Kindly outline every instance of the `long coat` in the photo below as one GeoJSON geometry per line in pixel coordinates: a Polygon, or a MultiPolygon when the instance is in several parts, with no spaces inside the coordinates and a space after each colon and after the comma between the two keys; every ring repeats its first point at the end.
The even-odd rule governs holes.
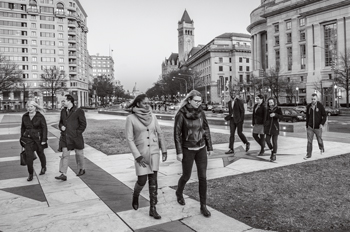
{"type": "Polygon", "coordinates": [[[82,133],[85,131],[87,125],[84,111],[81,109],[74,106],[67,113],[67,108],[62,108],[61,112],[59,124],[59,128],[61,131],[61,136],[59,144],[59,151],[62,151],[62,147],[67,147],[68,150],[80,149],[84,149],[84,141],[82,133]],[[65,131],[62,130],[62,126],[66,127],[65,131]]]}
{"type": "Polygon", "coordinates": [[[158,123],[157,119],[153,114],[153,118],[151,124],[147,127],[142,123],[139,120],[133,113],[126,118],[126,127],[125,125],[126,138],[128,145],[135,159],[143,155],[146,163],[146,167],[141,166],[135,161],[135,165],[136,175],[140,176],[142,175],[153,174],[153,172],[159,170],[160,148],[163,153],[166,152],[166,146],[164,136],[162,131],[158,123]]]}
{"type": "Polygon", "coordinates": [[[245,111],[243,101],[235,97],[233,109],[232,106],[232,101],[234,100],[230,100],[228,103],[229,115],[232,117],[229,119],[234,121],[234,123],[239,123],[244,121],[244,117],[245,111]]]}
{"type": "Polygon", "coordinates": [[[265,134],[272,135],[279,135],[279,130],[280,130],[279,126],[279,122],[283,117],[281,109],[279,107],[276,107],[272,108],[268,108],[267,113],[266,120],[265,124],[264,129],[265,134]],[[270,117],[271,112],[272,113],[275,113],[275,117],[270,117]]]}
{"type": "Polygon", "coordinates": [[[21,130],[21,137],[31,138],[37,145],[38,149],[43,149],[48,147],[47,142],[47,126],[45,117],[39,112],[36,112],[35,116],[34,116],[31,121],[29,114],[29,112],[28,112],[23,115],[22,119],[21,130]],[[45,142],[45,145],[41,145],[42,142],[45,142]]]}
{"type": "Polygon", "coordinates": [[[263,104],[257,105],[259,104],[255,104],[253,108],[252,121],[252,125],[259,124],[265,125],[267,111],[264,105],[263,104]]]}

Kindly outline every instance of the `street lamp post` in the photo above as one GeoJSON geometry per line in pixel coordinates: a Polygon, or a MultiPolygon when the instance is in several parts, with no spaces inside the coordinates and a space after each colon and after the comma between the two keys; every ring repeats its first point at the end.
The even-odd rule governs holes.
{"type": "Polygon", "coordinates": [[[271,88],[269,88],[268,91],[270,94],[270,98],[272,95],[271,88]]]}
{"type": "MultiPolygon", "coordinates": [[[[188,76],[192,77],[193,82],[192,85],[193,83],[192,90],[194,90],[194,86],[195,78],[191,76],[193,75],[188,75],[179,73],[178,75],[183,76],[188,76]]],[[[185,79],[184,78],[184,80],[185,80],[185,79]]],[[[187,82],[187,81],[186,80],[186,82],[187,82]]],[[[187,84],[186,83],[186,85],[187,85],[187,84]]],[[[186,92],[187,92],[187,91],[186,90],[186,92]]]]}
{"type": "Polygon", "coordinates": [[[333,108],[337,108],[337,86],[335,83],[333,91],[334,98],[334,101],[333,108]]]}

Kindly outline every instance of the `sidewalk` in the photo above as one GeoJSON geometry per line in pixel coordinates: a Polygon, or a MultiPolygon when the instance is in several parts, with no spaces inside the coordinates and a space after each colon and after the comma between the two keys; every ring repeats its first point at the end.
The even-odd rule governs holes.
{"type": "MultiPolygon", "coordinates": [[[[28,175],[25,167],[19,165],[19,153],[20,149],[18,141],[21,115],[0,115],[0,231],[118,231],[243,231],[260,231],[223,214],[209,207],[213,217],[206,218],[201,215],[198,202],[186,196],[186,206],[181,206],[176,202],[175,191],[169,186],[175,186],[181,174],[181,164],[176,160],[175,150],[168,150],[168,160],[161,164],[158,177],[158,199],[157,210],[162,217],[159,221],[148,216],[149,205],[147,184],[141,193],[139,210],[135,211],[131,206],[132,189],[136,180],[133,155],[129,154],[113,155],[109,156],[87,145],[85,149],[86,163],[86,174],[80,177],[76,176],[75,156],[71,156],[68,180],[64,182],[55,180],[54,176],[58,175],[59,155],[55,150],[57,148],[59,131],[49,125],[49,148],[45,150],[47,161],[47,173],[41,176],[37,174],[32,182],[25,181],[28,175]]],[[[235,143],[236,157],[231,157],[223,154],[227,150],[228,144],[222,144],[214,145],[214,153],[209,159],[207,176],[211,179],[284,166],[304,162],[303,158],[306,150],[306,135],[297,137],[279,137],[279,151],[276,164],[269,162],[269,155],[261,157],[256,156],[259,150],[258,146],[253,140],[249,131],[245,129],[245,133],[251,142],[251,150],[247,153],[243,151],[243,145],[240,141],[235,143]]],[[[319,156],[316,141],[314,141],[314,149],[313,160],[343,154],[350,151],[350,143],[326,140],[326,155],[319,156]]],[[[96,120],[125,119],[123,116],[107,115],[92,113],[86,113],[87,118],[96,120]]],[[[47,122],[58,122],[58,115],[47,115],[47,122]]],[[[214,127],[211,131],[229,134],[228,130],[214,127]]],[[[194,166],[192,177],[189,182],[197,182],[197,174],[194,166]]],[[[40,172],[40,163],[37,159],[34,164],[36,172],[40,172]]],[[[159,121],[163,125],[173,125],[168,121],[159,121]]]]}

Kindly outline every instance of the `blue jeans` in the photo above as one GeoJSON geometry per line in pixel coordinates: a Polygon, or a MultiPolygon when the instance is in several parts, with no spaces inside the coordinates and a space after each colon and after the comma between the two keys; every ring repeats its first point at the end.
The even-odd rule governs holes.
{"type": "Polygon", "coordinates": [[[199,150],[188,150],[187,148],[183,148],[182,171],[183,172],[178,182],[177,193],[178,195],[182,195],[185,185],[189,179],[190,179],[194,160],[195,162],[197,167],[197,171],[199,183],[199,189],[200,203],[202,204],[206,204],[207,192],[207,183],[206,174],[208,161],[206,147],[203,148],[199,150]]]}
{"type": "Polygon", "coordinates": [[[315,134],[318,142],[319,148],[320,150],[324,150],[324,146],[322,136],[322,129],[314,129],[310,127],[308,127],[307,130],[307,137],[308,141],[307,146],[307,157],[311,157],[312,153],[312,146],[314,134],[315,134]]]}

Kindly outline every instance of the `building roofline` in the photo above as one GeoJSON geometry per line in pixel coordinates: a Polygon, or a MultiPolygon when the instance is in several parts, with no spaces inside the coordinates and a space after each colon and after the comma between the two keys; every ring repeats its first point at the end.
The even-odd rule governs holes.
{"type": "Polygon", "coordinates": [[[85,17],[89,17],[88,16],[83,7],[79,1],[80,0],[74,0],[77,4],[84,15],[85,17]]]}

